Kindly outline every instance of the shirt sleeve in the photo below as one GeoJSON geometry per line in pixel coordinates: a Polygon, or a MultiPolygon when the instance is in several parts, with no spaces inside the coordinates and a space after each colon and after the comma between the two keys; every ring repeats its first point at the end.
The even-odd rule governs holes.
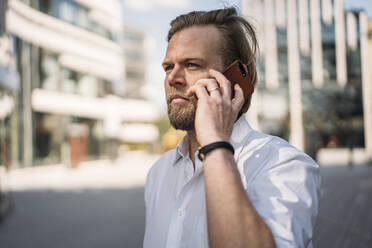
{"type": "Polygon", "coordinates": [[[305,154],[292,148],[285,147],[278,149],[277,154],[270,154],[270,157],[261,168],[260,172],[251,180],[246,189],[248,196],[256,210],[270,228],[274,237],[277,247],[312,247],[312,241],[313,229],[318,211],[318,200],[321,181],[319,167],[312,159],[305,154]]]}
{"type": "Polygon", "coordinates": [[[146,180],[144,192],[145,210],[145,231],[143,243],[143,247],[151,247],[151,239],[150,226],[149,224],[151,216],[150,217],[151,203],[151,198],[153,187],[153,166],[149,171],[147,175],[146,180]]]}
{"type": "Polygon", "coordinates": [[[152,173],[153,169],[151,168],[148,173],[146,179],[146,181],[144,191],[144,197],[146,212],[146,225],[149,218],[149,214],[150,204],[150,198],[152,194],[153,184],[153,177],[152,173]]]}

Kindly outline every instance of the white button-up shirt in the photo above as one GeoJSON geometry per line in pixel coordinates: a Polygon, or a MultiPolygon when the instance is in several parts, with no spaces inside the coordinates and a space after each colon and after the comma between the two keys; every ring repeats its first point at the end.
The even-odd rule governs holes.
{"type": "MultiPolygon", "coordinates": [[[[230,141],[235,150],[234,158],[240,173],[242,183],[250,200],[257,211],[272,231],[277,247],[312,247],[312,239],[313,229],[318,211],[318,197],[320,186],[320,180],[319,166],[308,156],[295,148],[282,139],[252,130],[245,118],[242,117],[235,123],[230,141]]],[[[188,153],[188,139],[184,138],[175,149],[167,152],[156,162],[148,173],[145,191],[146,215],[146,228],[144,242],[144,248],[175,248],[182,247],[195,248],[208,247],[207,215],[203,169],[202,163],[196,156],[194,169],[188,153]]]]}

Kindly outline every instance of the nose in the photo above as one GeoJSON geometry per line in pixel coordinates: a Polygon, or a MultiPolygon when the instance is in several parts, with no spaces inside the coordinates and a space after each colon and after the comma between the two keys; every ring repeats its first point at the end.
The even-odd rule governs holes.
{"type": "Polygon", "coordinates": [[[184,72],[181,67],[176,65],[172,70],[166,77],[166,80],[169,85],[177,88],[178,87],[183,87],[187,84],[186,83],[184,72]]]}

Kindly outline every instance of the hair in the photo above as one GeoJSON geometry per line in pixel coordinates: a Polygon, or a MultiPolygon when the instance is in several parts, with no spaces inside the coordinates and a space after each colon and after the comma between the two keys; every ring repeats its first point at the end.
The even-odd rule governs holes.
{"type": "MultiPolygon", "coordinates": [[[[238,59],[247,65],[249,77],[254,87],[257,82],[256,58],[258,51],[258,44],[253,26],[246,20],[243,17],[239,16],[235,7],[230,7],[228,8],[220,9],[209,11],[195,11],[176,17],[170,24],[170,29],[168,33],[167,40],[169,42],[174,34],[189,27],[196,26],[204,26],[213,25],[218,29],[221,35],[221,43],[220,45],[222,58],[225,68],[235,60],[238,59]]],[[[249,109],[251,99],[251,95],[245,101],[239,113],[238,118],[249,109]]]]}

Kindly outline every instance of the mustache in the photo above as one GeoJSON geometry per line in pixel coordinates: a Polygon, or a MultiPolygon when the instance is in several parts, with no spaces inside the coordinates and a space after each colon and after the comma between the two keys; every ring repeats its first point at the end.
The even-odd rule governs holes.
{"type": "Polygon", "coordinates": [[[171,99],[175,97],[176,96],[181,97],[191,102],[196,103],[197,101],[197,97],[194,95],[193,95],[190,97],[186,96],[186,94],[185,93],[178,90],[174,88],[171,88],[168,92],[167,96],[166,97],[167,104],[170,104],[171,99]]]}

